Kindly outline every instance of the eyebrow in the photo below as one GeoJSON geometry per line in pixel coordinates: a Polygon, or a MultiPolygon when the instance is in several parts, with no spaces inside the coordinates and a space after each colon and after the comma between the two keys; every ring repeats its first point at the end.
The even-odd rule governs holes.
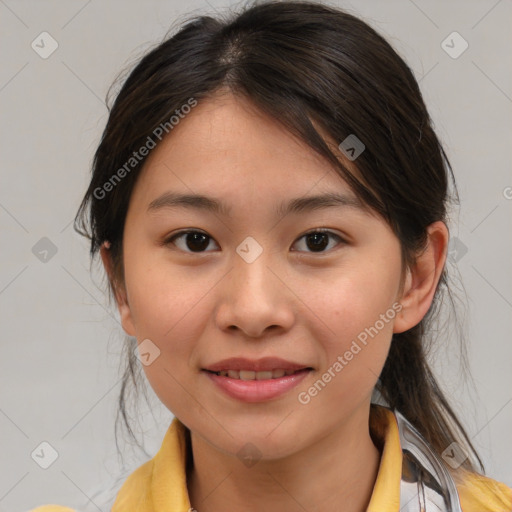
{"type": "MultiPolygon", "coordinates": [[[[348,207],[360,210],[365,210],[364,206],[360,200],[355,196],[336,193],[326,193],[318,195],[301,197],[293,199],[288,202],[283,202],[279,204],[276,210],[276,216],[284,216],[290,213],[306,213],[314,210],[323,209],[331,207],[348,207]]],[[[206,211],[219,214],[230,217],[231,209],[227,207],[224,203],[214,198],[198,194],[183,194],[168,191],[155,199],[148,205],[147,212],[153,212],[168,208],[171,209],[178,207],[187,208],[206,211]]]]}

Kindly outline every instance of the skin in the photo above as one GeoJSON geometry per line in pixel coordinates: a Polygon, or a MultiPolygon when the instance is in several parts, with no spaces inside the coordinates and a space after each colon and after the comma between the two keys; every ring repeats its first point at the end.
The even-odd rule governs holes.
{"type": "MultiPolygon", "coordinates": [[[[278,217],[273,210],[284,200],[326,192],[338,192],[355,197],[348,186],[316,153],[242,98],[219,94],[195,107],[149,156],[131,197],[123,236],[124,282],[117,284],[116,298],[124,330],[140,342],[148,338],[160,349],[160,356],[143,369],[154,391],[169,410],[191,430],[194,466],[187,480],[191,505],[200,512],[227,510],[262,511],[338,511],[341,502],[346,512],[366,510],[376,478],[380,456],[370,437],[368,425],[370,397],[386,358],[393,332],[402,332],[418,324],[429,308],[445,261],[448,233],[445,223],[437,222],[428,227],[429,243],[412,268],[402,269],[400,243],[386,221],[362,208],[332,207],[278,217]],[[252,359],[274,356],[315,368],[296,388],[271,401],[247,404],[224,395],[200,369],[222,359],[239,356],[252,359]],[[354,338],[399,301],[403,308],[306,406],[298,402],[298,393],[306,391],[350,346],[354,338]],[[177,206],[148,213],[148,204],[165,191],[203,194],[221,200],[232,212],[232,217],[177,206]],[[161,242],[183,229],[194,229],[208,234],[206,252],[192,252],[185,236],[164,246],[161,242]],[[303,234],[317,228],[327,229],[345,240],[330,237],[323,253],[312,250],[303,234]],[[247,263],[235,250],[248,235],[254,238],[264,251],[253,263],[247,263]],[[261,452],[261,459],[248,469],[236,455],[249,442],[261,452]]],[[[106,271],[113,280],[108,244],[100,249],[106,271]]]]}

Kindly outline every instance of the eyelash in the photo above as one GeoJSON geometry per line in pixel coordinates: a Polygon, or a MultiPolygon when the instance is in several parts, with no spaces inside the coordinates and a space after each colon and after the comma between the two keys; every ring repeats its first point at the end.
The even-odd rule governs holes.
{"type": "MultiPolygon", "coordinates": [[[[183,230],[169,237],[162,242],[162,245],[167,246],[171,244],[174,244],[175,240],[188,234],[192,234],[196,233],[204,235],[211,240],[215,240],[206,233],[199,230],[183,230]]],[[[298,241],[310,235],[315,234],[325,234],[335,238],[338,240],[338,245],[346,242],[341,236],[329,230],[321,228],[317,228],[309,231],[300,236],[294,244],[298,241]]],[[[199,254],[206,253],[212,251],[197,251],[197,252],[179,249],[186,253],[191,254],[199,254]]],[[[306,251],[307,253],[312,254],[324,254],[332,250],[332,249],[325,251],[306,251]]],[[[296,252],[302,252],[300,251],[293,251],[296,252]]]]}

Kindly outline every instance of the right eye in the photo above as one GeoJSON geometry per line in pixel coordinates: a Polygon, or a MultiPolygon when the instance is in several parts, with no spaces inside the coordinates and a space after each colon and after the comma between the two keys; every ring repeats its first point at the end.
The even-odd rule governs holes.
{"type": "Polygon", "coordinates": [[[205,251],[213,240],[210,236],[203,232],[195,230],[188,230],[186,231],[182,231],[173,235],[164,242],[164,245],[173,244],[181,250],[185,252],[195,253],[206,252],[212,252],[210,251],[205,251]]]}

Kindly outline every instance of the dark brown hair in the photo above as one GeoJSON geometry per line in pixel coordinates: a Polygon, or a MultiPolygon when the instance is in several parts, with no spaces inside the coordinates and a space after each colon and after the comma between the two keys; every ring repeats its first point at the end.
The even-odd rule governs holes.
{"type": "MultiPolygon", "coordinates": [[[[404,264],[410,264],[426,244],[426,228],[433,222],[446,220],[453,174],[445,153],[435,133],[418,85],[411,70],[385,39],[363,21],[341,10],[318,3],[297,1],[255,2],[225,17],[198,16],[188,20],[180,30],[147,53],[128,76],[109,110],[109,118],[94,158],[91,181],[75,220],[75,230],[90,239],[91,261],[103,242],[108,240],[114,266],[110,292],[123,285],[122,236],[130,196],[145,159],[130,160],[136,152],[158,133],[158,127],[167,126],[172,136],[169,120],[173,114],[192,100],[200,102],[222,88],[246,97],[325,158],[334,167],[364,203],[387,221],[401,242],[404,264]],[[339,143],[353,133],[364,143],[365,149],[355,162],[360,176],[352,174],[331,149],[319,130],[339,143]]],[[[473,456],[463,463],[465,469],[476,470],[476,462],[484,469],[465,431],[438,385],[427,362],[426,351],[431,326],[443,301],[441,295],[449,292],[445,267],[431,309],[420,323],[406,332],[394,335],[377,387],[390,406],[399,410],[413,423],[439,454],[455,440],[467,447],[473,456]]],[[[125,409],[127,386],[131,379],[136,389],[140,369],[133,353],[137,340],[129,339],[126,345],[128,362],[123,378],[119,405],[126,427],[133,436],[125,409]]]]}

